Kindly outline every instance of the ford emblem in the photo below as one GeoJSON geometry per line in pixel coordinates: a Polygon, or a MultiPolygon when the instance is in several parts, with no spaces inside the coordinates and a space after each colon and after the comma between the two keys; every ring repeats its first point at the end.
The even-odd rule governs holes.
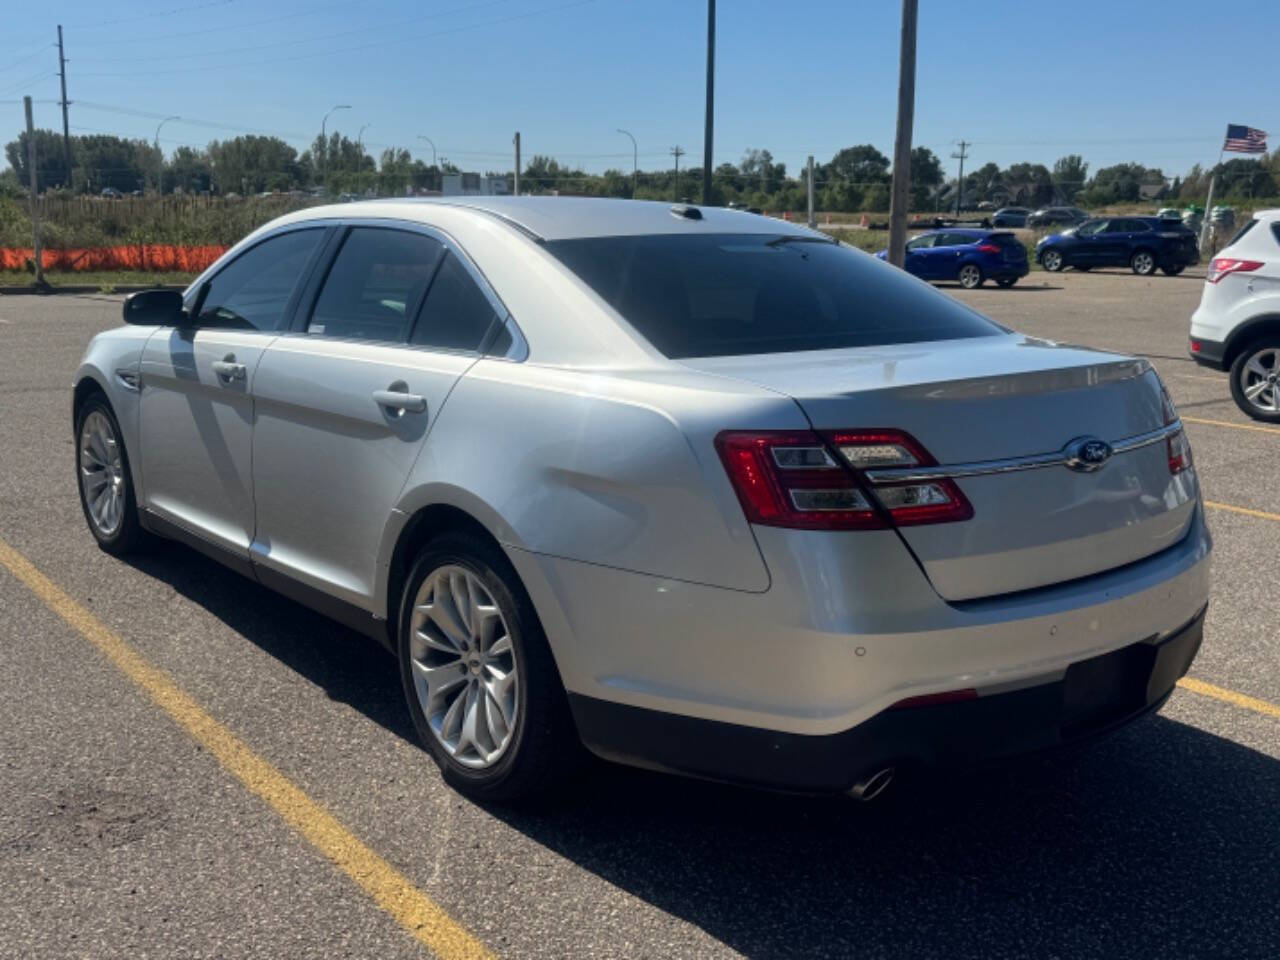
{"type": "Polygon", "coordinates": [[[1079,472],[1092,472],[1101,468],[1112,456],[1113,450],[1110,444],[1096,437],[1086,436],[1071,441],[1064,450],[1065,464],[1069,469],[1079,472]]]}

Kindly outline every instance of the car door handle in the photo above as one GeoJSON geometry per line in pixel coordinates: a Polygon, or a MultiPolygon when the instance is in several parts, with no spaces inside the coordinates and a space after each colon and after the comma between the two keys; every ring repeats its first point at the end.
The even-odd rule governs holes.
{"type": "Polygon", "coordinates": [[[228,354],[223,360],[213,361],[211,365],[216,375],[225,383],[246,379],[247,369],[244,364],[235,362],[234,354],[228,354]]]}
{"type": "Polygon", "coordinates": [[[408,413],[421,413],[427,410],[427,402],[425,397],[421,395],[408,393],[403,389],[394,389],[397,385],[393,384],[392,388],[384,390],[375,390],[372,395],[375,402],[385,409],[395,411],[399,414],[408,413]]]}

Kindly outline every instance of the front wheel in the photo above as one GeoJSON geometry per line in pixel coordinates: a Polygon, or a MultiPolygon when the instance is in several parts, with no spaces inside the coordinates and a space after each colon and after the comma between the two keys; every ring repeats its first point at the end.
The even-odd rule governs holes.
{"type": "Polygon", "coordinates": [[[114,555],[124,555],[136,549],[147,538],[139,519],[128,458],[119,424],[109,403],[101,393],[95,393],[85,400],[76,413],[76,462],[77,484],[83,512],[91,533],[101,549],[114,555]]]}
{"type": "Polygon", "coordinates": [[[1255,342],[1245,349],[1235,360],[1230,371],[1230,384],[1232,396],[1239,408],[1252,418],[1271,423],[1280,423],[1280,340],[1255,342]]]}
{"type": "Polygon", "coordinates": [[[1154,256],[1151,252],[1144,250],[1139,250],[1133,254],[1130,260],[1130,266],[1133,273],[1140,276],[1149,276],[1156,270],[1156,261],[1154,256]]]}
{"type": "Polygon", "coordinates": [[[961,286],[966,289],[975,289],[981,286],[986,281],[980,268],[975,264],[970,263],[962,266],[958,273],[958,280],[961,286]]]}
{"type": "Polygon", "coordinates": [[[1004,277],[996,280],[997,286],[1007,289],[1015,285],[1018,279],[1017,277],[1004,277]]]}
{"type": "Polygon", "coordinates": [[[1041,256],[1041,263],[1045,270],[1052,272],[1058,272],[1062,270],[1064,266],[1064,261],[1062,255],[1058,250],[1050,249],[1043,252],[1041,256]]]}
{"type": "Polygon", "coordinates": [[[509,561],[496,545],[469,534],[451,533],[429,542],[409,573],[399,621],[398,657],[404,691],[414,726],[445,779],[455,789],[478,800],[515,800],[548,790],[582,753],[555,663],[533,606],[509,561]]]}

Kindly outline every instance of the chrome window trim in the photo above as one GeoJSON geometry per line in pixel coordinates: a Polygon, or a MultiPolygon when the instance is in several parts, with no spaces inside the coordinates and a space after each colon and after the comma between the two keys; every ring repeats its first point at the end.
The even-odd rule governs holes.
{"type": "MultiPolygon", "coordinates": [[[[932,480],[953,479],[1018,472],[1057,466],[1067,467],[1072,458],[1065,449],[1057,452],[973,463],[919,467],[873,469],[865,471],[866,478],[874,484],[924,482],[932,480]]],[[[1166,440],[1183,429],[1180,419],[1156,430],[1122,439],[1111,443],[1112,455],[1130,452],[1166,440]]]]}

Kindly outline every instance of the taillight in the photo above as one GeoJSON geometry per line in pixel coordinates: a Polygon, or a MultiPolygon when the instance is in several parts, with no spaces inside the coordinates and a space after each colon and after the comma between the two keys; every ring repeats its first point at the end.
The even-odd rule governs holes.
{"type": "MultiPolygon", "coordinates": [[[[1191,448],[1183,429],[1179,428],[1177,432],[1169,436],[1166,440],[1167,457],[1170,474],[1175,476],[1190,468],[1193,464],[1191,448]]],[[[1179,418],[1171,398],[1162,382],[1161,387],[1164,424],[1170,426],[1178,422],[1179,418]]]]}
{"type": "Polygon", "coordinates": [[[982,243],[977,248],[978,251],[988,254],[995,254],[1001,252],[1001,249],[998,245],[989,243],[982,243]]]}
{"type": "Polygon", "coordinates": [[[919,482],[872,484],[863,473],[868,468],[931,466],[936,463],[911,436],[897,430],[861,430],[820,435],[816,432],[740,431],[723,432],[715,444],[750,523],[790,528],[831,530],[880,529],[892,524],[907,525],[965,520],[972,516],[972,507],[953,481],[946,479],[919,482]]]}
{"type": "Polygon", "coordinates": [[[1263,267],[1264,263],[1260,261],[1246,260],[1231,258],[1214,258],[1209,265],[1206,276],[1206,281],[1210,283],[1216,283],[1229,274],[1237,272],[1251,272],[1263,267]]]}

